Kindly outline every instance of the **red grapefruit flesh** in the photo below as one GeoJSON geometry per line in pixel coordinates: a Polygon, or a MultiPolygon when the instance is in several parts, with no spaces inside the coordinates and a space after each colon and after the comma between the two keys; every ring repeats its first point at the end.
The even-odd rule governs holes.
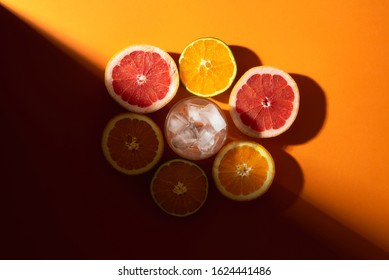
{"type": "Polygon", "coordinates": [[[123,50],[111,58],[106,67],[105,74],[105,83],[108,91],[113,98],[121,105],[130,111],[138,113],[150,113],[159,110],[169,102],[176,94],[179,84],[179,78],[176,64],[169,54],[157,47],[148,45],[134,45],[123,50]]]}
{"type": "Polygon", "coordinates": [[[234,87],[231,93],[229,102],[230,108],[230,113],[234,123],[241,132],[251,137],[262,138],[274,137],[288,130],[294,121],[297,115],[299,106],[299,91],[297,85],[291,76],[282,70],[269,66],[259,66],[250,69],[239,80],[234,87]]]}

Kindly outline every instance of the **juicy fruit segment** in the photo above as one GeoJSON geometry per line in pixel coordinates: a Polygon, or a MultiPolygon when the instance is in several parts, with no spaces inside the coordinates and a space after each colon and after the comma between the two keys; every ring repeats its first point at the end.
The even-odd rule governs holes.
{"type": "Polygon", "coordinates": [[[158,126],[149,117],[133,113],[123,113],[110,120],[106,126],[103,133],[102,144],[103,152],[105,157],[108,161],[116,170],[129,175],[135,175],[147,172],[156,165],[162,156],[164,143],[162,133],[158,126]]]}
{"type": "Polygon", "coordinates": [[[134,45],[123,50],[111,58],[106,67],[105,76],[105,82],[107,89],[110,94],[117,102],[130,111],[138,113],[149,113],[158,110],[167,104],[175,95],[178,89],[179,81],[178,70],[176,64],[169,54],[162,50],[156,47],[147,45],[134,45]]]}
{"type": "Polygon", "coordinates": [[[296,118],[299,106],[299,91],[295,82],[291,76],[283,71],[273,67],[267,66],[259,66],[251,69],[246,72],[236,84],[232,90],[229,103],[231,116],[235,124],[241,132],[253,137],[263,138],[276,136],[286,131],[292,124],[296,118]]]}
{"type": "Polygon", "coordinates": [[[179,62],[180,77],[187,90],[196,95],[204,97],[210,97],[222,93],[230,87],[236,75],[237,68],[234,56],[229,47],[225,43],[218,39],[214,38],[201,38],[189,44],[180,55],[179,62]]]}
{"type": "Polygon", "coordinates": [[[202,169],[197,165],[187,160],[175,159],[165,163],[159,167],[154,176],[151,183],[151,193],[154,200],[159,207],[167,213],[174,216],[187,216],[194,213],[200,209],[205,202],[208,192],[208,180],[206,175],[202,169]]]}
{"type": "Polygon", "coordinates": [[[275,170],[274,162],[269,152],[262,146],[256,142],[248,141],[236,141],[230,143],[221,149],[215,159],[213,166],[213,176],[216,186],[222,194],[231,199],[240,201],[251,200],[257,198],[266,192],[272,183],[274,178],[275,170]]]}

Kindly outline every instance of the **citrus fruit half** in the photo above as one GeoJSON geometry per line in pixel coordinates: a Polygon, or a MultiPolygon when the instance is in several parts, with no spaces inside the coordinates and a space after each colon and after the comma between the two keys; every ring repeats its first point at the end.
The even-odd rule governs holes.
{"type": "Polygon", "coordinates": [[[229,103],[231,116],[234,123],[241,132],[252,137],[262,138],[273,137],[285,132],[292,124],[297,116],[299,105],[299,91],[296,83],[290,75],[279,69],[269,66],[259,66],[250,69],[241,77],[234,87],[231,93],[229,103]]]}
{"type": "Polygon", "coordinates": [[[197,165],[189,161],[180,159],[173,159],[161,165],[156,172],[151,183],[151,193],[154,200],[159,207],[167,213],[174,216],[187,216],[194,213],[200,209],[205,202],[208,192],[208,180],[204,171],[197,165]]]}
{"type": "Polygon", "coordinates": [[[130,111],[138,113],[150,113],[158,110],[167,104],[175,95],[179,86],[179,78],[177,65],[169,54],[157,47],[148,45],[134,45],[124,49],[112,57],[107,64],[105,71],[105,85],[110,95],[121,105],[130,111]]]}
{"type": "Polygon", "coordinates": [[[152,119],[144,115],[133,113],[122,113],[111,119],[107,124],[103,132],[102,143],[103,152],[105,157],[114,168],[119,171],[129,175],[135,175],[147,172],[157,164],[163,153],[163,149],[164,145],[162,132],[152,119]]]}
{"type": "Polygon", "coordinates": [[[200,38],[187,45],[181,54],[179,60],[179,69],[181,81],[189,92],[202,97],[209,97],[217,95],[227,90],[231,85],[236,75],[237,68],[234,56],[228,45],[216,38],[200,38]]]}
{"type": "Polygon", "coordinates": [[[269,152],[261,145],[255,142],[249,141],[235,141],[229,143],[221,149],[215,158],[212,171],[215,184],[222,194],[231,199],[240,201],[251,200],[257,198],[266,192],[272,183],[275,175],[275,168],[273,159],[269,152]]]}

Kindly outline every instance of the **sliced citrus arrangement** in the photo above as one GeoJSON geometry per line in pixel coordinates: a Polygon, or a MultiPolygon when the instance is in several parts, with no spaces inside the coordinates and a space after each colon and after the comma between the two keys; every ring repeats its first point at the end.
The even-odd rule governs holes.
{"type": "Polygon", "coordinates": [[[275,168],[273,159],[269,152],[261,145],[255,142],[249,141],[235,141],[229,143],[221,149],[215,158],[212,171],[214,180],[216,186],[222,194],[231,199],[241,201],[251,200],[259,197],[268,190],[273,181],[275,173],[275,168]]]}
{"type": "Polygon", "coordinates": [[[236,75],[237,68],[234,56],[228,45],[216,38],[200,38],[187,45],[181,54],[179,60],[179,69],[181,81],[189,92],[202,97],[209,97],[217,95],[227,90],[231,85],[236,75]]]}
{"type": "Polygon", "coordinates": [[[204,171],[197,165],[189,161],[180,159],[173,159],[161,165],[156,172],[151,182],[151,193],[154,200],[159,207],[167,213],[174,216],[187,216],[194,213],[200,209],[206,200],[208,192],[208,180],[204,171]]]}
{"type": "Polygon", "coordinates": [[[241,77],[235,85],[231,93],[229,103],[231,116],[234,123],[241,132],[252,137],[262,138],[273,137],[285,132],[292,124],[296,118],[299,107],[299,91],[296,83],[290,75],[279,69],[269,66],[259,66],[250,69],[241,77]]]}
{"type": "Polygon", "coordinates": [[[105,157],[114,168],[119,171],[129,175],[135,175],[147,172],[155,166],[162,156],[164,144],[161,130],[153,120],[145,115],[133,113],[122,113],[111,119],[107,124],[103,132],[102,143],[103,152],[105,157]]]}
{"type": "Polygon", "coordinates": [[[179,86],[179,78],[177,66],[175,62],[170,55],[158,47],[147,45],[134,45],[124,49],[112,57],[107,64],[105,71],[105,85],[110,95],[121,105],[128,110],[137,113],[148,113],[156,111],[160,109],[168,103],[175,95],[179,86]]]}

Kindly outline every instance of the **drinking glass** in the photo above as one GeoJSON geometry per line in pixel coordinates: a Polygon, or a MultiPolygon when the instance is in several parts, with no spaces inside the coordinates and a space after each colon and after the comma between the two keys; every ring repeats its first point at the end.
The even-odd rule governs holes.
{"type": "Polygon", "coordinates": [[[199,160],[208,158],[218,152],[223,145],[227,137],[227,121],[223,112],[216,103],[204,98],[196,97],[189,97],[177,102],[170,110],[167,115],[165,123],[164,131],[167,143],[174,152],[185,159],[194,160],[199,160]]]}

